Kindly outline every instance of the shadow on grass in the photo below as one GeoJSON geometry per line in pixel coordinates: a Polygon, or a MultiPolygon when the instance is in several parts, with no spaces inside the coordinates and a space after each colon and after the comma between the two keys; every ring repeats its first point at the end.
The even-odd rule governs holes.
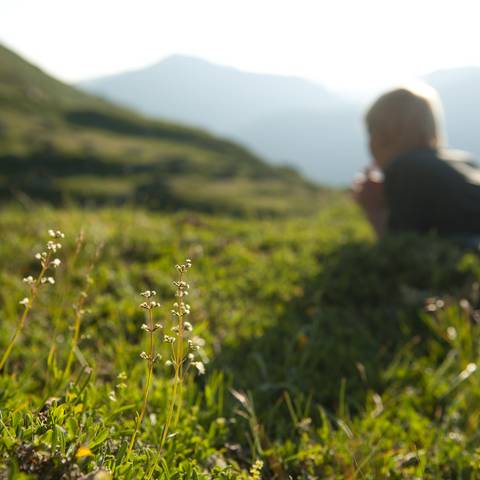
{"type": "Polygon", "coordinates": [[[405,345],[422,349],[422,339],[430,333],[420,317],[425,301],[430,296],[459,294],[467,288],[478,268],[478,260],[450,243],[431,238],[402,237],[388,239],[378,244],[354,243],[346,244],[327,254],[317,256],[319,269],[313,277],[304,279],[298,291],[303,292],[286,307],[283,314],[258,337],[242,339],[231,345],[227,345],[215,360],[213,367],[229,371],[235,388],[251,392],[259,415],[268,428],[279,428],[276,408],[287,408],[282,403],[287,391],[300,411],[312,403],[323,405],[329,412],[353,414],[364,406],[368,391],[381,392],[388,384],[385,372],[405,345]]]}

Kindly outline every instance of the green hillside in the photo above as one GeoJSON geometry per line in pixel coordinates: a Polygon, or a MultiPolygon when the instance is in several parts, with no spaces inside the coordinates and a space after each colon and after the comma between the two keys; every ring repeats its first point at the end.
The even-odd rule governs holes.
{"type": "Polygon", "coordinates": [[[40,275],[40,264],[32,255],[41,250],[50,227],[66,232],[58,268],[48,270],[56,282],[41,288],[0,376],[0,478],[20,480],[154,480],[434,480],[445,479],[472,480],[480,478],[480,384],[479,259],[434,238],[397,237],[376,245],[359,211],[343,199],[309,218],[246,219],[187,213],[161,214],[125,208],[96,209],[8,208],[0,210],[1,243],[0,254],[0,363],[24,311],[24,298],[33,295],[23,278],[40,275]],[[205,373],[199,376],[189,371],[178,401],[178,415],[162,448],[163,430],[174,394],[171,344],[162,340],[164,335],[177,335],[177,321],[170,311],[178,300],[172,280],[179,278],[175,264],[187,257],[193,262],[188,274],[191,338],[199,348],[194,357],[203,361],[205,373]],[[161,307],[155,310],[153,319],[164,327],[155,333],[155,347],[163,359],[155,365],[149,400],[130,455],[128,451],[147,383],[146,361],[139,355],[150,348],[139,292],[155,288],[161,307]],[[254,464],[261,473],[249,474],[254,464]]]}
{"type": "Polygon", "coordinates": [[[165,122],[151,120],[81,92],[49,76],[8,49],[0,47],[0,199],[45,200],[56,204],[73,202],[90,205],[140,204],[155,209],[188,209],[239,214],[275,215],[289,213],[306,213],[316,209],[325,192],[307,182],[291,169],[268,165],[247,150],[234,143],[214,137],[205,132],[165,122]]]}

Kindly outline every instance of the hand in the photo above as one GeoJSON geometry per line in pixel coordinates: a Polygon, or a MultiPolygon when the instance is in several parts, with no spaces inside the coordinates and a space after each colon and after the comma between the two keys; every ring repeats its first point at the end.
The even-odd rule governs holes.
{"type": "Polygon", "coordinates": [[[385,196],[383,178],[380,172],[371,168],[367,168],[364,172],[357,175],[352,185],[352,194],[354,199],[363,210],[379,237],[383,236],[386,226],[387,212],[387,208],[385,196]]]}
{"type": "Polygon", "coordinates": [[[379,172],[369,167],[364,172],[357,175],[352,184],[352,193],[355,200],[368,215],[369,212],[373,213],[379,210],[384,210],[386,207],[383,178],[379,172]]]}

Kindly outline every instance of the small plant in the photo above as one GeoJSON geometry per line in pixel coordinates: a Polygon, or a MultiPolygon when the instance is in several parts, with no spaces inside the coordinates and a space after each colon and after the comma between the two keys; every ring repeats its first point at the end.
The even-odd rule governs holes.
{"type": "Polygon", "coordinates": [[[41,287],[55,284],[54,276],[48,275],[50,271],[55,269],[61,264],[61,260],[54,255],[63,247],[59,240],[64,238],[64,234],[60,231],[51,229],[47,233],[51,239],[47,241],[45,250],[39,253],[35,254],[35,258],[40,262],[41,269],[36,280],[31,274],[22,280],[30,288],[30,294],[22,299],[19,303],[23,306],[23,312],[20,316],[17,323],[16,329],[5,350],[0,360],[0,371],[4,368],[18,337],[23,330],[29,313],[40,291],[41,287]]]}
{"type": "Polygon", "coordinates": [[[147,314],[147,324],[142,324],[142,329],[148,333],[148,352],[143,351],[140,355],[141,358],[147,361],[147,375],[143,395],[143,401],[141,409],[137,417],[134,431],[132,435],[127,453],[127,459],[128,459],[133,449],[138,432],[146,411],[153,375],[153,370],[155,362],[161,358],[159,353],[156,353],[155,348],[154,332],[164,327],[159,323],[154,324],[153,315],[153,310],[160,307],[160,303],[153,300],[157,293],[153,290],[148,290],[139,294],[147,300],[140,304],[140,308],[146,310],[147,314]]]}
{"type": "Polygon", "coordinates": [[[195,360],[195,353],[199,348],[191,339],[187,338],[188,334],[194,330],[192,324],[184,319],[191,313],[190,305],[185,302],[185,297],[188,295],[190,286],[185,279],[185,275],[192,265],[190,259],[186,259],[185,263],[180,265],[175,265],[178,272],[178,279],[173,282],[176,289],[175,295],[177,300],[174,303],[171,312],[176,324],[171,328],[172,336],[165,335],[164,342],[171,344],[171,358],[167,360],[166,365],[173,368],[173,383],[166,422],[164,426],[160,443],[160,451],[163,447],[170,427],[175,417],[175,424],[177,423],[181,412],[181,402],[184,377],[191,366],[195,367],[200,374],[205,373],[205,368],[202,362],[195,360]]]}
{"type": "Polygon", "coordinates": [[[205,367],[203,362],[197,360],[195,354],[200,348],[192,339],[188,338],[193,329],[192,324],[185,319],[191,312],[190,306],[185,300],[189,292],[190,287],[186,280],[185,276],[192,265],[190,259],[186,259],[184,264],[176,265],[176,269],[178,273],[178,277],[173,283],[176,288],[175,294],[176,300],[171,311],[175,323],[171,329],[171,335],[164,335],[164,342],[171,346],[171,357],[166,362],[166,366],[173,369],[173,380],[171,393],[168,404],[166,420],[162,431],[157,459],[149,473],[147,478],[151,478],[161,456],[170,428],[178,423],[181,414],[182,406],[182,392],[186,373],[193,367],[201,374],[205,373],[205,367]]]}

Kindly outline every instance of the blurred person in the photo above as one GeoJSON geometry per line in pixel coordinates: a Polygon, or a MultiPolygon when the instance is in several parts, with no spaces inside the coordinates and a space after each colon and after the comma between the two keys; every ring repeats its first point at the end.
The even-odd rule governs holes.
{"type": "Polygon", "coordinates": [[[373,164],[355,178],[352,187],[354,198],[362,208],[379,238],[388,233],[407,232],[425,233],[435,232],[443,236],[455,237],[467,244],[480,245],[480,169],[467,153],[446,149],[441,127],[441,105],[435,91],[428,86],[412,88],[405,87],[392,90],[379,97],[367,111],[365,118],[373,164]]]}

